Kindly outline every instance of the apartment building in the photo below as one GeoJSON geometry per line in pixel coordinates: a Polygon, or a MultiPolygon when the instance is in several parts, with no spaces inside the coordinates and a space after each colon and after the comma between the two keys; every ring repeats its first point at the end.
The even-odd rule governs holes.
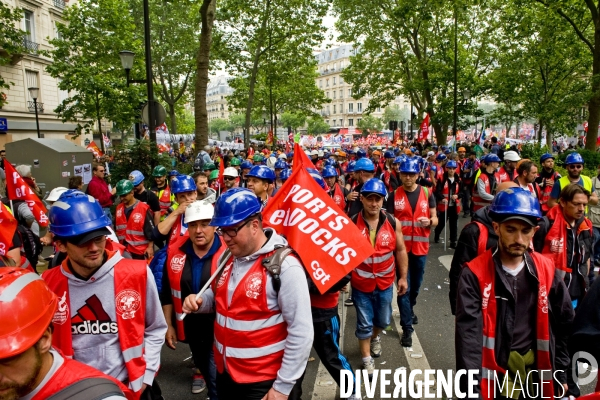
{"type": "Polygon", "coordinates": [[[226,97],[232,94],[233,90],[229,85],[228,81],[230,77],[223,75],[219,75],[210,79],[207,89],[207,97],[206,97],[208,117],[209,121],[216,119],[224,119],[228,120],[230,114],[226,97]]]}
{"type": "MultiPolygon", "coordinates": [[[[355,49],[350,45],[340,45],[340,46],[321,51],[316,54],[318,71],[319,75],[316,79],[317,86],[324,91],[326,96],[332,101],[328,104],[324,104],[320,111],[326,123],[333,127],[341,128],[356,127],[363,116],[364,112],[368,106],[371,96],[367,95],[357,100],[352,97],[352,86],[344,81],[341,72],[350,65],[350,56],[355,55],[355,49]]],[[[402,97],[397,97],[388,105],[397,105],[402,109],[408,111],[410,104],[402,97]]],[[[378,107],[371,115],[375,117],[382,117],[385,108],[378,107]]]]}
{"type": "MultiPolygon", "coordinates": [[[[58,33],[56,27],[57,22],[64,22],[62,15],[65,8],[75,0],[0,0],[9,7],[22,9],[23,16],[19,27],[26,32],[23,38],[24,53],[14,56],[10,65],[0,66],[0,75],[13,84],[9,89],[4,91],[7,95],[7,103],[0,110],[0,118],[7,118],[8,132],[0,132],[0,149],[4,148],[6,143],[27,138],[33,138],[37,137],[34,101],[28,88],[35,87],[39,88],[37,100],[37,105],[40,133],[44,138],[65,139],[71,140],[71,136],[75,130],[76,124],[72,123],[63,123],[53,111],[69,94],[58,89],[58,80],[50,76],[44,69],[51,64],[52,60],[40,54],[40,50],[48,50],[52,48],[49,41],[57,37],[58,33]]],[[[92,134],[79,136],[74,142],[81,145],[92,140],[92,134]]]]}

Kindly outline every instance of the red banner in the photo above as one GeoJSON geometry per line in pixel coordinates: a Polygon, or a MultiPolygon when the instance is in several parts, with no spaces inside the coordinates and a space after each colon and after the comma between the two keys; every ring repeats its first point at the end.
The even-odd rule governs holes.
{"type": "Polygon", "coordinates": [[[224,158],[222,157],[220,157],[219,168],[219,175],[218,179],[219,185],[219,196],[221,191],[222,187],[223,189],[225,188],[224,183],[224,158]]]}
{"type": "Polygon", "coordinates": [[[272,129],[270,130],[269,131],[266,140],[266,145],[273,145],[274,139],[274,137],[272,129]]]}
{"type": "Polygon", "coordinates": [[[42,202],[38,197],[26,183],[20,175],[9,162],[5,158],[6,185],[7,187],[7,197],[11,200],[22,200],[26,202],[38,223],[42,227],[48,226],[48,222],[47,211],[42,202]]]}
{"type": "Polygon", "coordinates": [[[426,114],[426,115],[421,124],[421,133],[420,140],[425,141],[428,137],[430,132],[429,131],[430,119],[429,114],[426,114]]]}
{"type": "Polygon", "coordinates": [[[17,226],[17,221],[4,204],[0,204],[0,256],[5,256],[13,244],[13,239],[17,226]]]}
{"type": "Polygon", "coordinates": [[[103,154],[101,150],[98,147],[95,142],[92,141],[86,148],[87,150],[91,151],[94,155],[95,158],[99,158],[103,156],[103,154]]]}
{"type": "Polygon", "coordinates": [[[316,169],[315,165],[312,163],[311,159],[307,156],[298,143],[294,143],[294,149],[293,164],[294,170],[295,170],[297,166],[303,166],[306,168],[311,168],[316,169]]]}

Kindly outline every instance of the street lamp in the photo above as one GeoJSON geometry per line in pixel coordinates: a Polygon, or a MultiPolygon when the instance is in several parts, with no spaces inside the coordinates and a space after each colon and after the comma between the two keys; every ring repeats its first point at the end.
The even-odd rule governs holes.
{"type": "Polygon", "coordinates": [[[41,136],[39,124],[37,101],[39,94],[39,88],[37,87],[30,87],[28,88],[31,98],[33,99],[35,112],[36,121],[37,133],[38,138],[41,138],[41,136]]]}

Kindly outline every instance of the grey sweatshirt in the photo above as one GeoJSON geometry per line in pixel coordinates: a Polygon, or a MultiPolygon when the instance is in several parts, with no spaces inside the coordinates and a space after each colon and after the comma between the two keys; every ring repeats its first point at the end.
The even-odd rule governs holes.
{"type": "MultiPolygon", "coordinates": [[[[281,310],[283,318],[287,324],[288,335],[286,341],[282,363],[273,386],[274,389],[286,395],[290,393],[296,381],[304,372],[311,349],[314,336],[309,294],[304,268],[295,257],[287,257],[282,264],[280,277],[281,283],[279,295],[274,291],[271,276],[267,272],[267,304],[270,310],[281,310]]],[[[268,242],[257,252],[247,257],[235,258],[230,275],[228,290],[228,304],[230,303],[234,292],[240,282],[260,255],[273,251],[276,245],[287,245],[287,241],[270,228],[266,228],[265,232],[269,238],[268,242]]],[[[214,294],[210,288],[202,296],[203,302],[198,312],[214,312],[214,294]]]]}
{"type": "MultiPolygon", "coordinates": [[[[81,280],[61,268],[62,273],[68,278],[70,302],[70,311],[72,323],[74,359],[97,369],[121,381],[128,381],[128,374],[120,346],[116,316],[114,277],[114,265],[123,258],[117,251],[95,274],[86,281],[81,280]],[[83,323],[76,322],[93,312],[94,318],[85,318],[83,323]],[[77,316],[76,321],[72,319],[77,316]]],[[[167,327],[162,310],[154,278],[151,272],[147,267],[146,310],[140,310],[136,312],[145,312],[144,355],[146,362],[146,370],[143,382],[151,386],[160,365],[160,354],[165,338],[167,327]]]]}

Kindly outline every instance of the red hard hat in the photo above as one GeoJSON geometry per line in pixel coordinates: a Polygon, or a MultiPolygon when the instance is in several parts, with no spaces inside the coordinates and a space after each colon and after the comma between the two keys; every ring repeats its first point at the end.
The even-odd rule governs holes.
{"type": "Polygon", "coordinates": [[[11,267],[2,267],[0,271],[0,323],[0,359],[4,359],[21,353],[32,347],[42,336],[52,321],[57,305],[57,297],[49,288],[41,277],[34,273],[21,268],[11,267]]]}

